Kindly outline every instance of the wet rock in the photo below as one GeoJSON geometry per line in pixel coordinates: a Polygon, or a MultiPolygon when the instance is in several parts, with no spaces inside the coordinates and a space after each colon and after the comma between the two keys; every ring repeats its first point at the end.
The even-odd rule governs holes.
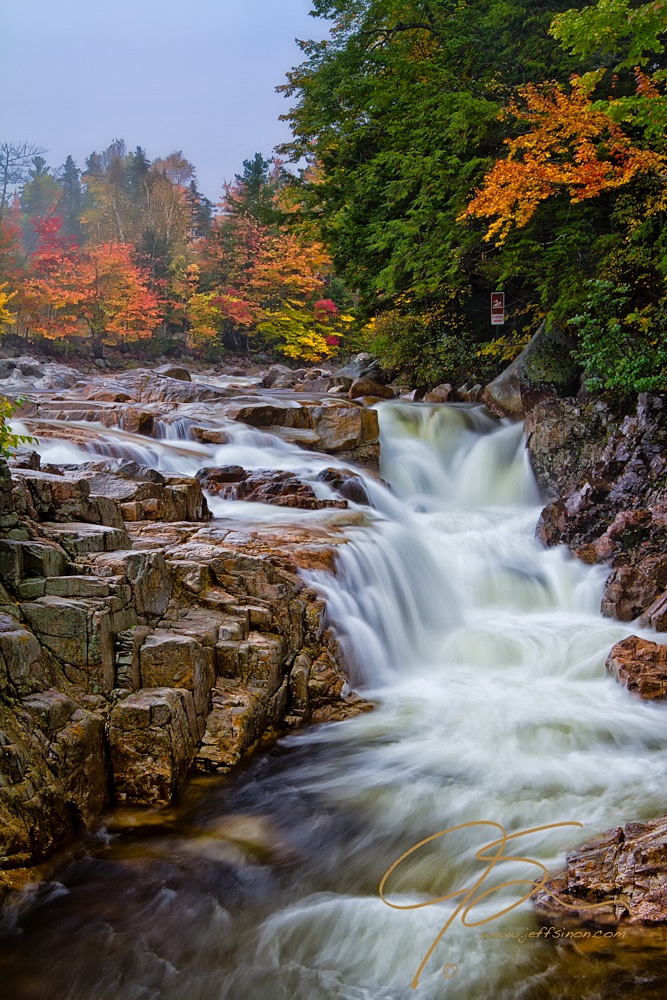
{"type": "Polygon", "coordinates": [[[379,361],[367,352],[362,352],[355,357],[349,364],[335,372],[334,377],[339,378],[344,376],[350,378],[352,382],[356,379],[367,379],[380,384],[385,384],[387,380],[386,375],[379,361]]]}
{"type": "Polygon", "coordinates": [[[212,707],[203,737],[195,758],[196,769],[203,773],[217,773],[227,771],[241,760],[242,756],[252,748],[266,732],[269,718],[269,700],[264,692],[246,689],[239,681],[219,679],[212,693],[212,707]]]}
{"type": "Polygon", "coordinates": [[[662,924],[667,920],[667,816],[644,823],[632,823],[606,831],[568,856],[563,870],[549,877],[547,883],[531,898],[538,917],[545,924],[566,927],[585,925],[603,927],[662,924]]]}
{"type": "Polygon", "coordinates": [[[613,572],[606,585],[605,592],[601,605],[602,613],[619,621],[626,622],[632,621],[653,603],[660,593],[660,589],[654,580],[641,569],[630,566],[623,566],[613,572]]]}
{"type": "Polygon", "coordinates": [[[424,402],[429,403],[442,403],[446,402],[452,397],[454,390],[451,384],[445,383],[435,387],[424,395],[424,402]]]}
{"type": "Polygon", "coordinates": [[[40,469],[40,455],[26,445],[21,445],[13,451],[8,460],[9,464],[12,468],[32,470],[35,471],[40,469]]]}
{"type": "Polygon", "coordinates": [[[171,378],[182,381],[190,382],[192,380],[190,372],[184,367],[174,364],[167,363],[162,365],[154,370],[155,374],[171,378]]]}
{"type": "Polygon", "coordinates": [[[376,449],[379,438],[379,428],[377,412],[348,402],[329,400],[320,404],[309,407],[310,426],[318,434],[320,450],[333,453],[343,452],[353,454],[355,450],[376,449]]]}
{"type": "Polygon", "coordinates": [[[667,592],[662,594],[646,609],[638,620],[638,624],[643,628],[651,628],[658,632],[667,632],[667,592]]]}
{"type": "Polygon", "coordinates": [[[319,499],[312,487],[291,473],[268,471],[257,471],[249,472],[237,466],[203,469],[197,474],[203,488],[225,499],[255,502],[314,510],[330,508],[345,508],[348,504],[343,500],[319,499]]]}
{"type": "Polygon", "coordinates": [[[119,508],[125,521],[166,521],[170,522],[207,520],[211,515],[198,479],[167,474],[163,477],[163,484],[148,482],[124,482],[121,487],[118,481],[110,476],[105,482],[100,476],[95,479],[95,487],[98,491],[112,494],[119,503],[119,508]]]}
{"type": "Polygon", "coordinates": [[[667,698],[667,646],[641,639],[636,636],[631,636],[615,645],[612,649],[606,664],[607,671],[632,692],[645,699],[654,700],[667,698]]]}
{"type": "Polygon", "coordinates": [[[118,424],[125,432],[147,436],[153,436],[155,429],[155,419],[154,414],[140,407],[134,406],[126,406],[119,415],[118,424]]]}
{"type": "Polygon", "coordinates": [[[35,635],[9,615],[0,614],[0,691],[8,695],[26,695],[49,685],[48,674],[42,664],[42,650],[35,635]]]}
{"type": "Polygon", "coordinates": [[[543,510],[536,534],[546,545],[565,544],[587,563],[608,563],[613,571],[607,585],[603,605],[604,612],[627,622],[648,609],[667,588],[667,465],[663,458],[667,451],[667,428],[665,424],[665,399],[660,395],[640,394],[634,414],[614,415],[603,405],[587,409],[567,400],[536,408],[528,419],[530,459],[542,485],[552,492],[562,487],[564,494],[543,510]],[[548,470],[549,441],[555,449],[552,470],[548,470]],[[549,428],[542,431],[536,420],[541,412],[545,417],[549,428]],[[557,413],[565,413],[564,429],[557,430],[557,413]],[[587,429],[592,433],[592,441],[586,438],[587,429]]]}
{"type": "Polygon", "coordinates": [[[545,320],[527,346],[509,367],[484,389],[482,399],[495,415],[522,419],[530,408],[541,399],[553,395],[569,396],[578,390],[579,370],[573,359],[576,344],[550,320],[545,320]]]}
{"type": "Polygon", "coordinates": [[[296,375],[287,367],[283,365],[277,364],[272,366],[262,377],[262,385],[266,388],[285,389],[293,387],[297,380],[296,375]]]}
{"type": "Polygon", "coordinates": [[[471,387],[466,384],[457,389],[456,394],[458,400],[462,402],[473,403],[482,401],[483,397],[483,389],[481,385],[477,384],[471,387]]]}
{"type": "Polygon", "coordinates": [[[329,650],[324,650],[312,665],[307,683],[311,722],[326,722],[341,721],[372,709],[372,705],[351,691],[349,683],[340,665],[329,650]]]}
{"type": "Polygon", "coordinates": [[[196,717],[192,692],[185,689],[156,688],[137,692],[120,701],[110,713],[108,732],[112,774],[117,801],[131,805],[145,804],[154,805],[169,803],[182,786],[195,754],[197,742],[196,717]]]}
{"type": "Polygon", "coordinates": [[[392,387],[381,384],[368,378],[357,378],[352,382],[347,394],[348,398],[352,400],[367,397],[385,399],[394,399],[396,395],[392,387]]]}
{"type": "Polygon", "coordinates": [[[357,503],[372,506],[366,487],[362,478],[359,474],[346,469],[328,468],[318,474],[318,480],[326,483],[344,499],[357,503]]]}

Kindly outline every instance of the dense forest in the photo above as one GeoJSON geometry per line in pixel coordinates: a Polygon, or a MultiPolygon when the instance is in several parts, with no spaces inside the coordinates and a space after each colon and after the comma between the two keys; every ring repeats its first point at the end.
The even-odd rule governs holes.
{"type": "Polygon", "coordinates": [[[130,153],[119,141],[88,158],[82,172],[70,157],[58,171],[48,168],[41,149],[6,142],[0,148],[0,319],[7,335],[101,353],[106,342],[124,346],[139,339],[156,354],[186,345],[213,358],[221,351],[257,350],[312,361],[363,347],[378,353],[387,368],[408,373],[417,385],[470,377],[484,379],[517,354],[547,316],[577,337],[588,389],[628,392],[667,386],[667,99],[665,95],[667,0],[600,0],[595,4],[556,0],[314,0],[314,15],[331,23],[328,40],[301,43],[304,59],[280,89],[289,97],[292,140],[277,151],[281,159],[250,158],[215,207],[197,190],[194,167],[179,152],[150,162],[141,147],[130,153]],[[504,290],[508,309],[502,336],[490,325],[489,296],[504,290]]]}

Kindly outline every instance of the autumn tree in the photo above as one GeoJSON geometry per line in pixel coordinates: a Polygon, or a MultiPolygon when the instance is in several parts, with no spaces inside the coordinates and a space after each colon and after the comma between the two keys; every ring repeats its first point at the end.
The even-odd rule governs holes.
{"type": "Polygon", "coordinates": [[[103,356],[104,343],[109,340],[117,342],[125,338],[133,339],[150,337],[162,317],[159,299],[151,289],[149,273],[135,263],[131,247],[126,244],[108,242],[89,247],[78,263],[74,276],[74,290],[77,297],[77,315],[89,328],[92,338],[93,355],[97,357],[103,356]]]}
{"type": "MultiPolygon", "coordinates": [[[[302,190],[304,209],[319,231],[336,271],[357,296],[361,313],[368,319],[390,312],[392,337],[403,339],[402,355],[414,379],[422,385],[448,376],[475,363],[475,343],[490,336],[489,292],[505,286],[515,328],[520,331],[537,323],[541,306],[534,275],[521,274],[500,284],[502,263],[483,241],[481,230],[458,220],[471,195],[502,146],[504,134],[498,118],[517,86],[528,81],[566,80],[577,64],[549,37],[548,28],[553,15],[583,3],[572,0],[474,0],[434,3],[423,0],[315,0],[314,14],[330,23],[328,39],[301,43],[305,60],[290,72],[283,92],[293,100],[287,119],[294,137],[279,151],[296,163],[305,157],[317,168],[313,176],[304,175],[302,190]]],[[[542,271],[557,275],[563,267],[545,262],[545,255],[556,256],[562,246],[552,226],[542,234],[531,233],[524,250],[528,258],[542,257],[542,271]]]]}
{"type": "Polygon", "coordinates": [[[663,221],[667,203],[667,97],[664,91],[667,2],[637,4],[622,0],[601,0],[596,4],[566,12],[554,20],[551,31],[577,56],[593,58],[598,64],[566,86],[524,87],[509,111],[520,133],[505,140],[508,154],[495,163],[464,214],[487,221],[486,240],[503,246],[517,230],[534,225],[564,204],[574,223],[591,220],[588,203],[605,227],[589,228],[590,266],[573,274],[568,295],[549,303],[558,318],[580,332],[582,359],[589,387],[625,391],[667,388],[667,267],[663,221]]]}

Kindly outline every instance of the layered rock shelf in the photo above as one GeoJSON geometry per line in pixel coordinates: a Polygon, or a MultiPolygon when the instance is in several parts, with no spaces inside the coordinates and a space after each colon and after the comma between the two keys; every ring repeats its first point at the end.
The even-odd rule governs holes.
{"type": "MultiPolygon", "coordinates": [[[[336,721],[372,707],[350,691],[340,650],[327,623],[324,601],[302,576],[302,570],[334,569],[336,547],[346,544],[346,529],[364,519],[348,505],[369,502],[361,477],[338,467],[324,470],[319,479],[330,498],[324,500],[294,474],[210,468],[197,478],[156,471],[131,460],[94,458],[80,465],[43,465],[31,448],[20,448],[8,466],[0,459],[0,862],[7,883],[88,826],[113,804],[157,806],[172,801],[192,772],[225,773],[264,739],[311,721],[336,721]],[[325,512],[325,520],[271,524],[212,519],[202,486],[216,495],[325,512]]],[[[193,382],[185,369],[94,378],[76,386],[54,365],[28,393],[21,416],[35,436],[66,438],[93,451],[100,424],[154,437],[179,436],[178,421],[192,442],[226,443],[219,419],[242,422],[301,445],[375,465],[379,454],[377,412],[349,399],[316,398],[300,401],[258,394],[247,398],[219,386],[193,382]]]]}

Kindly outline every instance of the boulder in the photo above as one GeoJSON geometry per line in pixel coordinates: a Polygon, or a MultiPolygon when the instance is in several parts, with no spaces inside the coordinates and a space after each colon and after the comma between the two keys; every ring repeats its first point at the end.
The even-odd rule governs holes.
{"type": "Polygon", "coordinates": [[[470,387],[466,384],[458,388],[456,392],[457,399],[462,402],[471,403],[476,403],[482,401],[484,392],[482,386],[478,384],[476,384],[470,387]]]}
{"type": "Polygon", "coordinates": [[[523,419],[527,411],[540,400],[551,395],[571,396],[578,389],[580,371],[573,359],[576,343],[551,321],[547,319],[542,324],[527,346],[509,367],[484,389],[482,400],[497,416],[505,416],[518,420],[523,419]]]}
{"type": "Polygon", "coordinates": [[[365,377],[361,377],[356,379],[352,382],[347,394],[348,398],[352,400],[367,397],[385,399],[395,399],[395,391],[389,386],[384,385],[365,377]]]}
{"type": "Polygon", "coordinates": [[[451,397],[454,391],[453,386],[448,383],[438,385],[424,395],[424,402],[429,403],[443,403],[448,401],[451,397]]]}
{"type": "Polygon", "coordinates": [[[248,472],[240,467],[209,468],[203,469],[197,474],[203,488],[225,499],[255,502],[313,510],[319,510],[329,508],[347,508],[346,500],[319,499],[311,486],[303,482],[294,474],[277,471],[258,471],[248,472]]]}
{"type": "Polygon", "coordinates": [[[328,468],[321,471],[316,478],[327,484],[340,495],[343,499],[368,506],[372,506],[366,487],[362,478],[359,474],[347,469],[328,468]]]}
{"type": "Polygon", "coordinates": [[[334,378],[348,377],[352,382],[356,379],[368,379],[377,383],[384,384],[387,382],[387,378],[378,359],[366,352],[362,352],[355,357],[349,364],[334,373],[334,378]]]}
{"type": "Polygon", "coordinates": [[[544,924],[565,927],[580,926],[607,927],[664,924],[667,920],[667,816],[643,823],[629,823],[624,828],[616,827],[589,841],[567,857],[565,868],[552,876],[531,898],[538,917],[544,924]]]}
{"type": "Polygon", "coordinates": [[[296,383],[297,379],[293,371],[286,366],[277,364],[270,367],[266,373],[262,376],[262,386],[265,388],[291,388],[296,383]]]}
{"type": "Polygon", "coordinates": [[[630,636],[615,645],[612,649],[606,664],[607,671],[632,692],[647,700],[657,700],[667,698],[667,645],[663,645],[634,636],[630,636]]]}
{"type": "Polygon", "coordinates": [[[667,591],[665,591],[646,609],[638,620],[638,624],[643,628],[650,628],[658,632],[667,632],[667,591]]]}
{"type": "Polygon", "coordinates": [[[155,374],[174,379],[188,382],[192,381],[190,372],[184,367],[174,364],[167,363],[162,365],[154,370],[155,374]]]}

